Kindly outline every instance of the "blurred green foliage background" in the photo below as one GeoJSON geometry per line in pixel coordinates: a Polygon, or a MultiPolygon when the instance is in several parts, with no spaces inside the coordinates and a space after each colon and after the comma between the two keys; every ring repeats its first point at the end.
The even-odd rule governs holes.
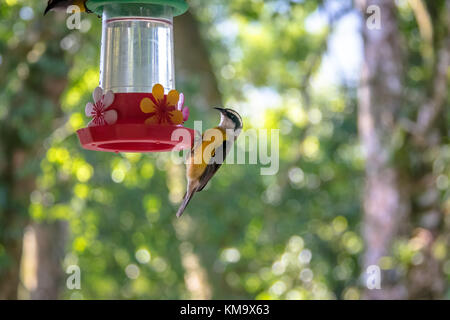
{"type": "MultiPolygon", "coordinates": [[[[205,191],[197,193],[181,220],[174,217],[185,188],[184,166],[172,162],[169,154],[118,154],[87,151],[81,148],[75,132],[87,124],[84,107],[98,83],[101,22],[95,15],[82,15],[82,30],[68,30],[65,25],[65,14],[51,13],[42,18],[45,1],[5,0],[0,6],[0,167],[3,173],[0,182],[0,206],[4,209],[0,223],[0,269],[15,263],[8,256],[8,241],[23,234],[23,226],[63,222],[64,237],[58,238],[64,247],[61,263],[62,270],[75,263],[81,269],[81,290],[67,290],[64,273],[59,297],[66,299],[176,299],[181,298],[250,299],[357,299],[362,297],[361,258],[365,248],[361,233],[364,160],[357,134],[357,81],[342,74],[330,74],[324,65],[324,57],[329,48],[329,38],[342,17],[357,15],[351,1],[334,1],[323,8],[322,1],[192,0],[190,6],[224,106],[235,108],[244,115],[245,129],[280,129],[280,164],[278,174],[270,176],[260,176],[261,165],[224,165],[205,191]],[[12,216],[20,222],[6,222],[12,216]]],[[[176,43],[177,89],[184,93],[192,114],[186,126],[193,127],[193,120],[204,120],[204,128],[217,124],[218,115],[204,96],[204,87],[196,75],[183,69],[183,56],[196,54],[197,47],[178,47],[176,43]]],[[[37,285],[31,251],[25,249],[23,258],[19,297],[28,298],[37,285]]],[[[405,33],[413,44],[418,31],[415,25],[408,26],[413,11],[404,4],[400,9],[405,33]]],[[[394,263],[406,267],[414,258],[414,249],[405,245],[394,263]]],[[[446,167],[439,190],[448,194],[448,146],[440,154],[446,167]]],[[[428,69],[411,69],[411,76],[419,79],[428,69]]],[[[446,244],[441,244],[442,261],[448,258],[446,244]]],[[[446,278],[450,276],[450,263],[447,259],[446,278]]],[[[388,269],[393,260],[385,260],[388,269]]]]}

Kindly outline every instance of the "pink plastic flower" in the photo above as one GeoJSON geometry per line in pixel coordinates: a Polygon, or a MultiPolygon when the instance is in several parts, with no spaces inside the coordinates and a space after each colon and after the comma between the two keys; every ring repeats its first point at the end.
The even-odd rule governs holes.
{"type": "Polygon", "coordinates": [[[118,116],[117,111],[113,109],[107,110],[108,107],[113,103],[114,99],[114,93],[111,91],[109,91],[104,94],[102,88],[98,87],[94,90],[93,95],[94,103],[89,102],[86,106],[85,111],[86,116],[93,118],[88,125],[89,127],[94,126],[98,126],[114,124],[117,120],[118,116]]]}
{"type": "Polygon", "coordinates": [[[178,103],[178,110],[182,111],[183,117],[183,122],[187,121],[189,117],[189,108],[187,107],[188,106],[184,107],[184,94],[182,93],[180,93],[180,95],[178,103]]]}

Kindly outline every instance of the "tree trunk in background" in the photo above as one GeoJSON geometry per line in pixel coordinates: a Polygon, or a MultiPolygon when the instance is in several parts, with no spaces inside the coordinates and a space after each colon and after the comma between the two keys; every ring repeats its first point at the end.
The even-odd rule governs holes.
{"type": "Polygon", "coordinates": [[[3,271],[0,276],[0,300],[8,300],[17,299],[17,295],[19,283],[20,260],[22,253],[22,241],[18,239],[14,239],[16,240],[5,241],[6,254],[7,254],[10,260],[7,269],[3,271]]]}
{"type": "Polygon", "coordinates": [[[3,150],[8,156],[3,167],[0,167],[0,178],[6,188],[6,202],[4,207],[0,212],[0,244],[6,258],[0,271],[0,299],[17,299],[18,288],[20,281],[20,265],[22,253],[22,245],[24,230],[28,222],[28,217],[26,213],[26,206],[23,202],[28,203],[29,199],[29,194],[34,186],[34,179],[29,177],[19,178],[17,174],[23,166],[27,158],[26,154],[20,147],[16,135],[7,135],[2,143],[3,145],[3,150]]]}
{"type": "Polygon", "coordinates": [[[33,224],[33,228],[35,233],[37,245],[37,272],[36,277],[37,281],[37,285],[35,290],[31,292],[31,299],[39,299],[37,300],[49,299],[53,300],[58,299],[61,291],[64,277],[64,273],[62,267],[62,263],[65,252],[65,245],[67,241],[67,221],[54,221],[56,222],[33,224]]]}
{"type": "MultiPolygon", "coordinates": [[[[65,53],[59,45],[62,39],[71,32],[65,26],[65,14],[55,15],[41,23],[42,17],[37,13],[35,18],[24,32],[27,36],[16,44],[9,46],[0,70],[3,76],[0,80],[0,87],[10,90],[5,96],[9,100],[4,102],[9,104],[7,116],[0,121],[0,257],[4,259],[0,260],[0,299],[17,299],[20,282],[20,270],[24,231],[29,223],[28,209],[30,201],[30,194],[35,188],[35,181],[38,170],[32,169],[42,151],[42,141],[51,134],[54,123],[62,113],[60,109],[60,97],[67,84],[67,72],[69,68],[65,53]],[[29,55],[35,48],[38,41],[44,48],[41,59],[53,62],[51,64],[28,63],[29,55]],[[20,84],[19,89],[12,91],[6,84],[14,80],[20,84]],[[23,134],[24,127],[33,130],[32,138],[23,134]],[[20,68],[26,71],[17,76],[20,68]],[[44,123],[44,119],[50,119],[50,123],[44,123]],[[40,142],[33,143],[36,139],[40,142]]],[[[38,266],[38,281],[40,285],[34,295],[41,298],[49,297],[54,298],[54,284],[49,285],[48,276],[54,276],[57,268],[61,268],[60,261],[54,255],[61,243],[54,243],[61,233],[61,222],[55,222],[53,226],[37,226],[39,258],[43,265],[38,266]],[[45,292],[39,293],[39,288],[45,288],[45,292]],[[46,267],[49,272],[44,276],[46,267]],[[49,265],[57,261],[58,265],[49,265]]]]}
{"type": "MultiPolygon", "coordinates": [[[[190,11],[174,19],[174,38],[177,86],[181,85],[187,88],[194,85],[198,94],[186,101],[188,106],[201,110],[209,109],[213,107],[222,105],[222,98],[209,56],[205,41],[202,37],[199,28],[199,24],[194,16],[190,11]]],[[[206,258],[199,252],[195,252],[195,247],[188,251],[180,249],[180,253],[182,262],[185,272],[185,284],[191,299],[211,299],[213,295],[212,288],[210,281],[214,276],[212,270],[204,267],[206,258]]],[[[176,221],[175,226],[175,230],[179,230],[181,224],[191,224],[196,223],[187,216],[186,219],[176,221]]],[[[183,174],[178,174],[179,179],[184,179],[183,174]]]]}
{"type": "Polygon", "coordinates": [[[193,107],[204,109],[222,105],[222,98],[218,88],[217,80],[214,73],[204,41],[201,36],[196,19],[191,12],[188,12],[175,18],[174,23],[174,31],[175,59],[177,70],[177,80],[187,85],[191,83],[197,84],[199,89],[199,94],[191,100],[196,103],[193,107]]]}
{"type": "MultiPolygon", "coordinates": [[[[399,172],[392,161],[391,142],[396,127],[396,114],[402,103],[403,75],[401,46],[402,42],[396,20],[396,9],[394,1],[386,0],[361,0],[360,4],[362,12],[366,13],[366,8],[371,5],[375,5],[380,8],[381,16],[381,28],[370,30],[363,24],[364,52],[364,63],[362,69],[362,77],[359,92],[359,110],[358,121],[360,137],[366,156],[366,183],[363,203],[364,211],[364,234],[367,247],[364,258],[364,270],[371,265],[379,266],[381,257],[390,256],[393,242],[406,224],[410,210],[407,184],[403,182],[399,172]]],[[[381,298],[390,299],[400,299],[408,297],[406,289],[400,282],[396,274],[382,274],[381,290],[366,290],[366,298],[373,299],[381,298]]]]}
{"type": "Polygon", "coordinates": [[[419,263],[412,265],[407,275],[409,298],[414,299],[442,299],[445,289],[446,277],[443,272],[443,263],[446,249],[441,250],[450,246],[449,226],[445,223],[443,206],[440,195],[441,191],[436,187],[439,173],[434,170],[436,155],[445,144],[443,137],[448,135],[448,125],[445,116],[442,112],[449,101],[448,94],[450,58],[450,0],[440,0],[438,1],[430,1],[424,6],[422,16],[428,15],[432,27],[433,37],[431,45],[433,46],[432,67],[433,76],[430,82],[430,86],[423,103],[419,108],[412,132],[411,144],[416,154],[420,155],[422,171],[418,179],[413,184],[418,186],[414,195],[415,211],[412,216],[417,226],[411,233],[412,240],[420,249],[419,263]]]}
{"type": "MultiPolygon", "coordinates": [[[[0,238],[0,242],[3,246],[8,259],[6,267],[3,267],[0,273],[0,300],[4,300],[17,299],[17,295],[19,283],[20,269],[20,260],[22,253],[22,232],[14,235],[1,234],[0,238]]],[[[2,220],[5,221],[4,230],[9,230],[24,227],[26,224],[23,218],[12,219],[12,218],[2,220]]],[[[5,212],[5,215],[14,215],[14,212],[5,212]]]]}
{"type": "Polygon", "coordinates": [[[395,1],[385,0],[359,0],[358,3],[367,20],[367,7],[374,5],[381,9],[381,28],[371,30],[363,23],[364,61],[359,92],[359,132],[362,144],[366,153],[366,184],[364,198],[364,234],[366,245],[364,260],[364,271],[371,265],[384,265],[387,270],[381,274],[381,289],[366,290],[364,297],[370,299],[435,299],[442,298],[445,284],[441,263],[433,252],[438,242],[446,244],[442,210],[436,185],[436,176],[433,172],[433,157],[425,156],[436,152],[442,142],[440,130],[436,124],[439,120],[439,114],[448,99],[447,94],[448,78],[447,73],[450,63],[450,1],[433,1],[424,6],[422,2],[414,2],[416,18],[419,25],[431,15],[427,10],[436,15],[431,17],[430,25],[434,28],[434,38],[428,40],[433,54],[433,73],[430,88],[415,88],[417,96],[423,97],[424,104],[418,107],[417,122],[407,118],[407,112],[401,113],[399,109],[405,106],[407,98],[403,97],[404,79],[409,66],[403,64],[407,55],[401,52],[401,48],[407,48],[402,35],[397,26],[397,11],[395,1]],[[419,258],[415,263],[408,265],[402,274],[386,260],[381,258],[393,256],[392,248],[395,240],[406,240],[409,247],[414,247],[419,258]],[[407,132],[403,143],[409,156],[400,161],[395,158],[396,149],[394,138],[406,128],[407,132]],[[409,163],[413,157],[421,165],[409,163]],[[426,197],[427,201],[417,200],[426,197]],[[411,168],[420,166],[420,170],[411,168]]]}

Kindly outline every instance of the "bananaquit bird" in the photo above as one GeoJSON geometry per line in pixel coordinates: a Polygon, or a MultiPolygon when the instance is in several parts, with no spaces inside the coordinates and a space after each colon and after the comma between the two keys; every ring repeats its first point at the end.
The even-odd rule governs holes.
{"type": "Polygon", "coordinates": [[[44,16],[48,11],[55,10],[62,11],[66,11],[66,10],[69,6],[74,5],[78,6],[80,8],[80,12],[85,12],[89,13],[91,12],[86,6],[86,4],[87,0],[49,0],[46,8],[44,12],[44,16]]]}
{"type": "Polygon", "coordinates": [[[242,118],[237,112],[231,109],[215,108],[221,112],[221,119],[219,125],[214,128],[206,130],[203,134],[200,141],[194,145],[187,162],[187,190],[182,203],[177,212],[177,217],[181,216],[192,197],[194,193],[202,190],[217,171],[225,160],[228,153],[231,149],[235,140],[236,140],[242,129],[242,118]]]}

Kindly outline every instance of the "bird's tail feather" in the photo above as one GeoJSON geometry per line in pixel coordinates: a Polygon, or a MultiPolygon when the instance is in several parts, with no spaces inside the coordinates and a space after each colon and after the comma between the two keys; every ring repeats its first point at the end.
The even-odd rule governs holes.
{"type": "Polygon", "coordinates": [[[189,203],[193,195],[196,191],[196,188],[195,188],[191,190],[188,190],[184,197],[183,201],[178,210],[176,214],[177,217],[181,217],[185,209],[189,203]]]}

